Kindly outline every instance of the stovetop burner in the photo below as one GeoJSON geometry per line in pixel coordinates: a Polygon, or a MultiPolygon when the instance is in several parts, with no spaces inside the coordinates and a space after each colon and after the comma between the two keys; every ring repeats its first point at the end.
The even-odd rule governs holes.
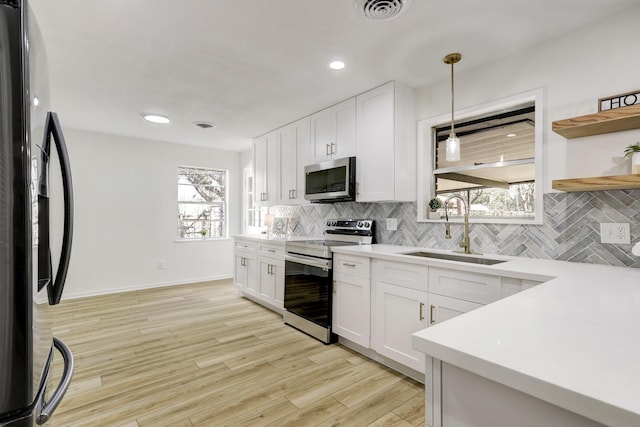
{"type": "Polygon", "coordinates": [[[284,242],[286,253],[331,259],[331,247],[352,245],[371,244],[373,241],[373,235],[374,221],[369,219],[361,220],[348,219],[346,220],[326,220],[325,239],[297,240],[284,242]]]}

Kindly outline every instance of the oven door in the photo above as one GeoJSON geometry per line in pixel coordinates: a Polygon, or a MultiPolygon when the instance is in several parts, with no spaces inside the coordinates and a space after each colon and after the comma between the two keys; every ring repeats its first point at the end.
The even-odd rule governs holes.
{"type": "MultiPolygon", "coordinates": [[[[284,306],[287,312],[327,329],[331,328],[332,260],[285,254],[285,285],[284,306]]],[[[291,325],[310,333],[297,324],[291,325]]]]}

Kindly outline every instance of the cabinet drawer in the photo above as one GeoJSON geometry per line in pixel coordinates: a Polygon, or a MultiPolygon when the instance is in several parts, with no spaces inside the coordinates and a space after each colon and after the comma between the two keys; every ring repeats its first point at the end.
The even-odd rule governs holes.
{"type": "Polygon", "coordinates": [[[365,278],[370,278],[370,258],[366,257],[353,256],[344,254],[334,254],[333,259],[333,268],[335,274],[345,274],[365,278]]]}
{"type": "Polygon", "coordinates": [[[427,284],[429,277],[428,273],[429,269],[427,266],[413,264],[381,260],[373,260],[373,270],[374,280],[397,285],[413,289],[427,291],[427,284]]]}
{"type": "Polygon", "coordinates": [[[433,267],[429,269],[429,292],[436,294],[442,295],[482,304],[487,304],[501,299],[501,277],[437,268],[433,267]]]}
{"type": "Polygon", "coordinates": [[[257,243],[254,241],[240,240],[236,240],[235,243],[235,249],[247,250],[248,251],[253,251],[257,250],[257,243]]]}
{"type": "Polygon", "coordinates": [[[258,250],[259,255],[264,256],[276,258],[283,258],[285,253],[284,246],[276,245],[260,244],[258,250]]]}

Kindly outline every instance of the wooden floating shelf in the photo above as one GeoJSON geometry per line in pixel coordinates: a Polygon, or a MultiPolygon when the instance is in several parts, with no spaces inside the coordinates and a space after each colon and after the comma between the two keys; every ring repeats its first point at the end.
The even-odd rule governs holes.
{"type": "Polygon", "coordinates": [[[640,174],[634,174],[630,175],[608,176],[597,177],[556,180],[552,180],[552,189],[567,192],[601,191],[610,190],[640,189],[640,174]]]}
{"type": "Polygon", "coordinates": [[[552,130],[568,139],[579,137],[602,134],[607,133],[640,128],[640,105],[629,106],[605,111],[597,113],[568,119],[556,121],[552,123],[552,130]]]}

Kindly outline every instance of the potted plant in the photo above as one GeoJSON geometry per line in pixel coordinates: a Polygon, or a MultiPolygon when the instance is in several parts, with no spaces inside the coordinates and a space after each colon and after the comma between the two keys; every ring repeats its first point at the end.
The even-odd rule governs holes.
{"type": "Polygon", "coordinates": [[[429,202],[428,204],[431,211],[428,215],[429,219],[436,219],[436,220],[441,218],[441,214],[437,211],[442,207],[442,201],[438,198],[432,198],[429,202]]]}
{"type": "Polygon", "coordinates": [[[630,157],[631,159],[632,167],[631,174],[640,174],[640,142],[635,143],[637,144],[630,145],[625,148],[624,153],[624,157],[630,157]]]}
{"type": "Polygon", "coordinates": [[[207,232],[206,228],[202,228],[200,231],[200,233],[203,239],[205,239],[207,234],[207,232]]]}

